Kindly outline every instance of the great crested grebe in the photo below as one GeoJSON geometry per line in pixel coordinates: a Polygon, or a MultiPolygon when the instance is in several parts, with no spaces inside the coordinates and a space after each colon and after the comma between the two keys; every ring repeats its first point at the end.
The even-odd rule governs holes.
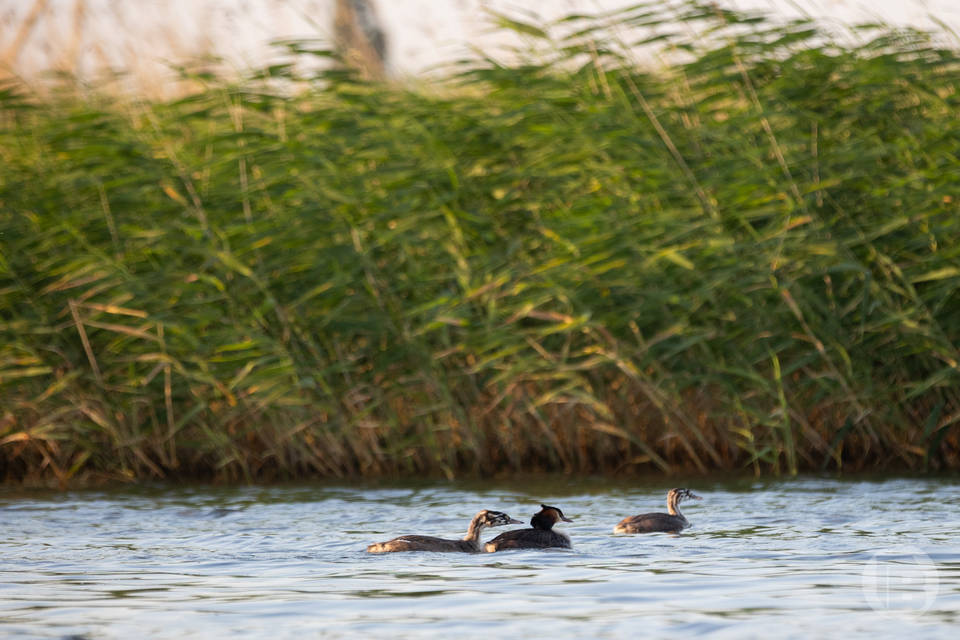
{"type": "Polygon", "coordinates": [[[526,549],[555,547],[566,548],[571,548],[571,542],[569,536],[564,533],[552,530],[553,525],[558,521],[573,522],[565,517],[559,508],[541,504],[541,510],[534,515],[530,522],[532,528],[507,531],[499,535],[484,545],[484,550],[489,553],[507,549],[526,549]]]}
{"type": "Polygon", "coordinates": [[[474,516],[470,523],[467,534],[461,540],[453,540],[421,535],[406,535],[384,542],[371,544],[367,548],[367,552],[375,553],[414,551],[461,552],[476,553],[481,551],[479,540],[481,529],[509,524],[521,524],[521,521],[512,518],[504,512],[488,510],[482,510],[474,516]]]}
{"type": "Polygon", "coordinates": [[[691,525],[679,510],[679,503],[687,499],[701,500],[702,498],[692,493],[688,488],[673,488],[668,492],[667,501],[669,514],[659,513],[648,513],[625,518],[614,527],[614,533],[621,533],[670,532],[677,533],[691,525]]]}

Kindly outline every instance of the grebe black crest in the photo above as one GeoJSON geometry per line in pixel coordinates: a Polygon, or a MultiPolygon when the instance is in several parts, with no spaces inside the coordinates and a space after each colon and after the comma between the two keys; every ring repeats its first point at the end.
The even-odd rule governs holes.
{"type": "Polygon", "coordinates": [[[367,547],[367,552],[377,553],[412,551],[462,552],[473,553],[481,551],[479,539],[480,533],[484,528],[513,524],[521,524],[521,521],[512,518],[504,512],[488,510],[483,510],[476,514],[470,523],[467,534],[461,540],[453,540],[421,535],[404,535],[386,542],[372,544],[367,547]]]}
{"type": "Polygon", "coordinates": [[[614,533],[621,533],[670,532],[677,533],[691,525],[679,509],[680,502],[688,499],[701,500],[702,498],[692,493],[688,488],[674,488],[669,491],[667,498],[668,514],[660,513],[648,513],[625,518],[614,527],[614,533]]]}
{"type": "Polygon", "coordinates": [[[484,545],[484,550],[488,552],[494,552],[507,549],[534,549],[555,547],[564,548],[571,548],[571,542],[568,535],[552,529],[555,523],[560,521],[573,522],[562,514],[560,508],[541,504],[541,510],[532,517],[530,523],[532,528],[511,530],[499,535],[484,545]]]}

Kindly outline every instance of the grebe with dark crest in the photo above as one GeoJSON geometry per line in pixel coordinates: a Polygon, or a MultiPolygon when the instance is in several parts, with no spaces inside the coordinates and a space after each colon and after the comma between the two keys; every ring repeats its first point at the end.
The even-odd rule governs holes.
{"type": "Polygon", "coordinates": [[[669,491],[667,498],[667,503],[669,514],[659,513],[648,513],[625,518],[614,527],[614,533],[621,533],[670,532],[677,533],[691,525],[679,509],[680,502],[687,499],[701,500],[702,498],[692,493],[688,488],[674,488],[669,491]]]}
{"type": "Polygon", "coordinates": [[[467,534],[461,540],[453,540],[421,535],[406,535],[384,542],[371,544],[367,548],[367,552],[375,553],[414,551],[459,552],[476,553],[481,551],[479,539],[480,533],[484,528],[512,524],[521,524],[521,521],[512,518],[504,512],[483,510],[476,514],[470,523],[467,534]]]}
{"type": "Polygon", "coordinates": [[[573,522],[565,517],[559,508],[541,504],[541,510],[534,515],[530,522],[532,528],[512,530],[499,535],[484,545],[485,552],[494,552],[509,549],[531,549],[557,547],[562,548],[571,548],[571,541],[567,534],[551,529],[557,521],[573,522]]]}

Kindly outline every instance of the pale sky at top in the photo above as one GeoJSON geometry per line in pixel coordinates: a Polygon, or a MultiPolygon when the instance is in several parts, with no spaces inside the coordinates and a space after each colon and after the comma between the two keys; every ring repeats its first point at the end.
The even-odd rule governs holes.
{"type": "MultiPolygon", "coordinates": [[[[0,0],[0,63],[5,70],[27,78],[49,69],[69,70],[86,77],[105,67],[151,78],[160,77],[168,65],[207,54],[218,56],[235,70],[264,64],[273,54],[268,42],[280,38],[330,38],[333,0],[45,0],[0,0]],[[36,7],[45,7],[32,24],[28,19],[36,7]]],[[[415,75],[431,67],[466,55],[472,46],[495,53],[509,38],[490,29],[488,9],[513,15],[533,12],[548,20],[573,12],[600,11],[636,3],[630,0],[374,0],[382,23],[387,32],[392,71],[397,75],[415,75]]],[[[728,8],[769,10],[776,15],[793,17],[804,13],[833,26],[868,21],[938,29],[937,20],[960,33],[960,0],[714,0],[728,8]]],[[[960,37],[947,34],[960,46],[960,37]]]]}

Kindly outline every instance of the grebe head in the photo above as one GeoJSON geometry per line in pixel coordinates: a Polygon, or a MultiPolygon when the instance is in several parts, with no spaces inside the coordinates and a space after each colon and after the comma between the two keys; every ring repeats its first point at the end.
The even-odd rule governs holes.
{"type": "Polygon", "coordinates": [[[573,521],[564,516],[561,510],[556,507],[541,504],[541,510],[533,516],[530,522],[532,527],[545,530],[550,530],[557,521],[572,522],[573,521]]]}
{"type": "Polygon", "coordinates": [[[670,515],[681,516],[679,509],[680,502],[689,499],[701,500],[702,498],[692,493],[689,489],[683,488],[673,488],[668,492],[667,501],[668,511],[670,515]]]}
{"type": "Polygon", "coordinates": [[[489,510],[483,510],[477,515],[479,527],[493,527],[511,524],[522,524],[522,521],[514,519],[507,514],[502,512],[489,510]]]}
{"type": "Polygon", "coordinates": [[[677,504],[685,500],[691,499],[698,500],[702,500],[702,497],[694,494],[687,488],[672,488],[668,494],[668,501],[677,504]]]}

